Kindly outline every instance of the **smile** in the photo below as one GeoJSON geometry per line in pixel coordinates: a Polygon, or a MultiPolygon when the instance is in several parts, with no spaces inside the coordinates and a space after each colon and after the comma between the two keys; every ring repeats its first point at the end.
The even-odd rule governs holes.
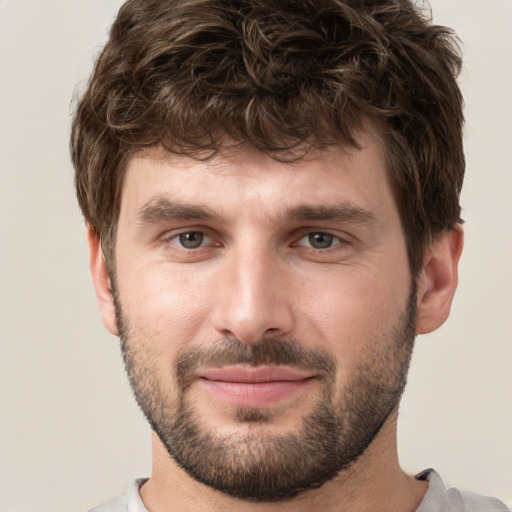
{"type": "Polygon", "coordinates": [[[232,366],[227,367],[207,369],[198,373],[198,381],[205,389],[216,397],[232,405],[240,407],[264,407],[291,397],[308,386],[316,376],[309,373],[287,367],[258,367],[232,366]]]}

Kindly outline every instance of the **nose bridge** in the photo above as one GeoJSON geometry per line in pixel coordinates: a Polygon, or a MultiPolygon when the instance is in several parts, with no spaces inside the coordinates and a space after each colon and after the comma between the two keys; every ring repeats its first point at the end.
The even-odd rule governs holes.
{"type": "Polygon", "coordinates": [[[234,296],[238,295],[238,301],[236,301],[240,306],[240,314],[266,310],[265,305],[270,303],[275,296],[277,291],[272,289],[278,282],[270,277],[273,273],[276,278],[276,265],[275,258],[270,257],[267,249],[253,246],[248,248],[236,257],[233,263],[234,291],[234,296]]]}
{"type": "Polygon", "coordinates": [[[269,243],[254,238],[247,237],[244,243],[237,244],[231,251],[225,262],[223,273],[221,300],[217,306],[215,328],[224,335],[233,336],[246,343],[256,343],[264,336],[277,336],[289,332],[293,327],[292,300],[286,287],[286,272],[276,253],[271,248],[269,243]]]}

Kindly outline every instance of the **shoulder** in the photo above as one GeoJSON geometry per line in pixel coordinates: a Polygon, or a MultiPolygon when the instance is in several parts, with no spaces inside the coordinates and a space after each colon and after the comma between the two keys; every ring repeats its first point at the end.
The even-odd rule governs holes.
{"type": "Polygon", "coordinates": [[[462,502],[464,505],[464,510],[470,512],[511,512],[509,508],[502,502],[496,498],[487,496],[478,495],[468,491],[460,492],[462,502]]]}
{"type": "Polygon", "coordinates": [[[455,488],[446,489],[440,476],[434,470],[430,469],[419,474],[417,478],[421,480],[428,480],[429,484],[429,488],[417,512],[511,512],[509,508],[502,502],[496,498],[487,496],[483,496],[467,491],[461,491],[455,488]]]}
{"type": "Polygon", "coordinates": [[[99,505],[88,511],[89,512],[128,512],[127,504],[125,494],[112,499],[99,505]]]}
{"type": "Polygon", "coordinates": [[[130,485],[126,493],[101,504],[88,511],[89,512],[147,512],[147,511],[140,497],[139,490],[140,486],[148,479],[136,479],[130,485]]]}

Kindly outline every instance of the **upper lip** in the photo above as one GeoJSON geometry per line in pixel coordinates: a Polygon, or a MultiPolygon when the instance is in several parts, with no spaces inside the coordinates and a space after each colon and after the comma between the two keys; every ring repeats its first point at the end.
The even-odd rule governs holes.
{"type": "Polygon", "coordinates": [[[255,383],[285,381],[299,381],[314,377],[314,373],[299,369],[283,366],[261,366],[255,367],[238,365],[236,366],[228,366],[217,368],[210,368],[201,370],[196,373],[199,378],[216,381],[234,382],[243,383],[255,383]]]}

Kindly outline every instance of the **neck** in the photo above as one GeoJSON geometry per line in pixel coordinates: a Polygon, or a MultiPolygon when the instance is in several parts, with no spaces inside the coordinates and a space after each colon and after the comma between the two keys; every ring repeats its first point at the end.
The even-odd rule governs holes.
{"type": "Polygon", "coordinates": [[[328,512],[365,512],[369,510],[379,510],[379,512],[412,512],[417,509],[428,487],[428,483],[419,481],[403,472],[398,463],[396,436],[396,425],[397,413],[390,416],[377,437],[366,451],[351,467],[317,489],[301,493],[298,497],[285,501],[275,502],[250,502],[233,498],[196,481],[176,465],[157,436],[153,433],[153,463],[152,476],[141,489],[141,497],[149,512],[165,512],[172,504],[172,509],[178,512],[274,512],[308,512],[313,509],[328,512]]]}

